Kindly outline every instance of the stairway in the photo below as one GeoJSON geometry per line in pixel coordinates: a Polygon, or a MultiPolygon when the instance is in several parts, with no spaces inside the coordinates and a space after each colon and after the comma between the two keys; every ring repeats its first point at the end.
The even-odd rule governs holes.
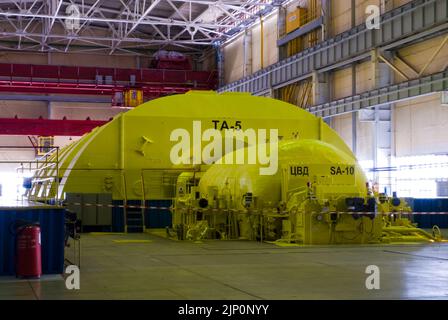
{"type": "MultiPolygon", "coordinates": [[[[140,208],[132,208],[126,207],[126,232],[129,233],[140,233],[144,232],[145,228],[144,223],[144,209],[140,208]]],[[[140,201],[138,204],[130,203],[127,204],[131,206],[136,205],[136,206],[140,205],[140,201]]]]}

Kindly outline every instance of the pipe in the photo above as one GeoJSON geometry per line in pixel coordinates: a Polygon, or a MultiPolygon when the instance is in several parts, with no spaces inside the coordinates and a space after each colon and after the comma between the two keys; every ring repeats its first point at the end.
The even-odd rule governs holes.
{"type": "Polygon", "coordinates": [[[415,227],[402,227],[392,226],[390,227],[385,227],[383,230],[383,231],[388,232],[405,233],[414,232],[426,237],[432,240],[437,241],[437,239],[430,234],[423,230],[415,227]]]}
{"type": "Polygon", "coordinates": [[[427,241],[431,242],[436,241],[431,239],[427,239],[417,236],[406,236],[403,235],[399,236],[390,236],[383,238],[391,242],[404,242],[402,241],[417,242],[427,241]]]}

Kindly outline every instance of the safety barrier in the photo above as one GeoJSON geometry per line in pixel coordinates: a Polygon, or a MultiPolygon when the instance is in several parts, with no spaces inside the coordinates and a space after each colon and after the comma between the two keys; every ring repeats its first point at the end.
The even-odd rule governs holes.
{"type": "MultiPolygon", "coordinates": [[[[129,205],[102,204],[94,203],[84,203],[71,202],[67,203],[64,203],[64,205],[82,206],[89,207],[97,207],[118,208],[125,209],[123,208],[136,209],[163,210],[169,210],[173,209],[180,210],[188,210],[188,208],[178,208],[162,206],[129,205]]],[[[391,214],[414,215],[448,215],[448,212],[439,212],[433,211],[435,212],[387,212],[381,214],[391,214]]],[[[246,213],[249,211],[246,209],[227,209],[205,208],[201,208],[200,211],[210,211],[214,212],[225,211],[246,213]]],[[[381,212],[370,212],[368,211],[364,212],[342,211],[338,211],[334,213],[359,215],[360,214],[378,214],[381,212]]],[[[290,212],[284,211],[280,212],[276,209],[272,209],[254,210],[250,210],[251,213],[262,213],[272,211],[279,214],[286,214],[290,212]]],[[[324,213],[333,213],[333,212],[323,212],[324,213]]]]}

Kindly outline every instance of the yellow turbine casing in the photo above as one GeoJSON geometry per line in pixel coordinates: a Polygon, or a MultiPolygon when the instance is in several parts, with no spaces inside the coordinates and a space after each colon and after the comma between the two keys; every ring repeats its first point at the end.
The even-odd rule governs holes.
{"type": "MultiPolygon", "coordinates": [[[[346,157],[355,161],[354,156],[342,139],[324,122],[306,111],[284,102],[266,97],[256,97],[246,93],[225,93],[221,94],[211,91],[192,91],[185,94],[170,96],[153,100],[125,113],[119,114],[110,122],[93,130],[77,141],[60,150],[59,155],[59,186],[53,182],[49,185],[35,184],[29,194],[30,198],[38,200],[54,196],[58,187],[58,195],[63,198],[64,193],[111,193],[114,199],[172,199],[174,196],[172,188],[166,184],[165,176],[171,176],[167,172],[175,168],[170,158],[170,149],[178,142],[169,140],[174,129],[184,128],[191,133],[193,121],[200,121],[203,130],[213,128],[218,120],[218,130],[224,120],[230,126],[235,126],[237,120],[243,129],[277,129],[281,140],[294,140],[311,139],[321,141],[330,145],[346,157]]],[[[38,176],[51,176],[55,168],[49,168],[37,173],[38,176]]]]}
{"type": "MultiPolygon", "coordinates": [[[[284,192],[288,193],[295,190],[306,190],[308,184],[316,184],[315,196],[320,199],[332,200],[336,198],[349,197],[366,197],[366,185],[367,179],[357,161],[350,155],[325,142],[311,139],[303,139],[301,140],[289,140],[280,142],[278,153],[278,172],[274,175],[260,175],[259,169],[262,165],[240,164],[227,165],[223,164],[214,164],[202,175],[199,185],[201,194],[210,199],[210,187],[216,187],[219,195],[228,190],[236,201],[237,206],[232,209],[243,210],[245,205],[239,201],[245,194],[250,193],[258,199],[258,209],[269,208],[276,208],[282,200],[286,202],[288,197],[282,197],[282,188],[288,188],[284,192]],[[303,174],[293,173],[293,168],[301,168],[303,174]],[[347,172],[350,168],[354,168],[352,172],[347,172]],[[340,173],[336,174],[339,167],[340,173]]],[[[254,147],[249,147],[247,152],[256,152],[254,147]]]]}

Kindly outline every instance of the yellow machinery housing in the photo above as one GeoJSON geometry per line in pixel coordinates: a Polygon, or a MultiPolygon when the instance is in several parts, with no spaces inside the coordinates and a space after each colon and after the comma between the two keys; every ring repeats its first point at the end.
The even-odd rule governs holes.
{"type": "Polygon", "coordinates": [[[38,144],[37,155],[41,155],[40,156],[47,154],[50,150],[54,148],[54,137],[50,136],[39,136],[38,139],[38,144]]]}
{"type": "Polygon", "coordinates": [[[365,176],[354,158],[350,155],[325,142],[311,139],[281,141],[279,148],[279,171],[273,176],[260,176],[258,166],[215,164],[203,173],[184,173],[178,177],[178,192],[173,212],[173,226],[178,238],[191,240],[210,239],[241,239],[274,241],[278,243],[321,244],[349,244],[433,241],[441,240],[440,233],[436,227],[435,234],[431,235],[415,227],[405,215],[411,210],[402,199],[376,195],[369,189],[365,176]]]}
{"type": "Polygon", "coordinates": [[[108,195],[112,201],[122,201],[125,231],[129,231],[129,217],[138,213],[142,216],[142,229],[149,225],[145,222],[145,209],[129,209],[129,204],[145,205],[150,200],[167,200],[171,203],[172,221],[170,234],[180,239],[245,239],[307,244],[368,243],[399,241],[433,241],[439,239],[416,228],[404,215],[409,209],[402,200],[373,194],[368,188],[366,179],[353,154],[336,132],[322,121],[304,110],[281,101],[263,97],[255,97],[245,93],[192,92],[153,100],[125,113],[117,115],[112,121],[96,129],[59,151],[58,180],[44,178],[55,176],[55,168],[44,168],[36,173],[35,182],[27,194],[30,199],[41,201],[53,198],[66,201],[73,195],[108,195]],[[225,164],[224,157],[229,156],[233,159],[239,151],[244,150],[245,159],[255,150],[267,145],[273,137],[260,139],[256,143],[245,140],[235,144],[241,148],[229,151],[224,148],[227,137],[222,135],[223,158],[203,155],[207,144],[204,134],[209,128],[224,133],[237,130],[277,130],[278,150],[278,168],[274,174],[260,175],[261,164],[225,164]],[[172,153],[178,142],[172,135],[177,129],[190,135],[191,152],[186,152],[181,163],[173,163],[172,153]],[[202,159],[198,160],[196,147],[199,140],[202,159]]]}
{"type": "Polygon", "coordinates": [[[143,90],[141,89],[131,88],[124,91],[124,106],[126,107],[133,108],[138,106],[142,104],[143,102],[143,90]]]}
{"type": "Polygon", "coordinates": [[[286,19],[286,33],[289,33],[297,29],[302,26],[306,23],[307,15],[307,9],[305,8],[298,7],[297,9],[292,12],[288,13],[286,19]]]}

